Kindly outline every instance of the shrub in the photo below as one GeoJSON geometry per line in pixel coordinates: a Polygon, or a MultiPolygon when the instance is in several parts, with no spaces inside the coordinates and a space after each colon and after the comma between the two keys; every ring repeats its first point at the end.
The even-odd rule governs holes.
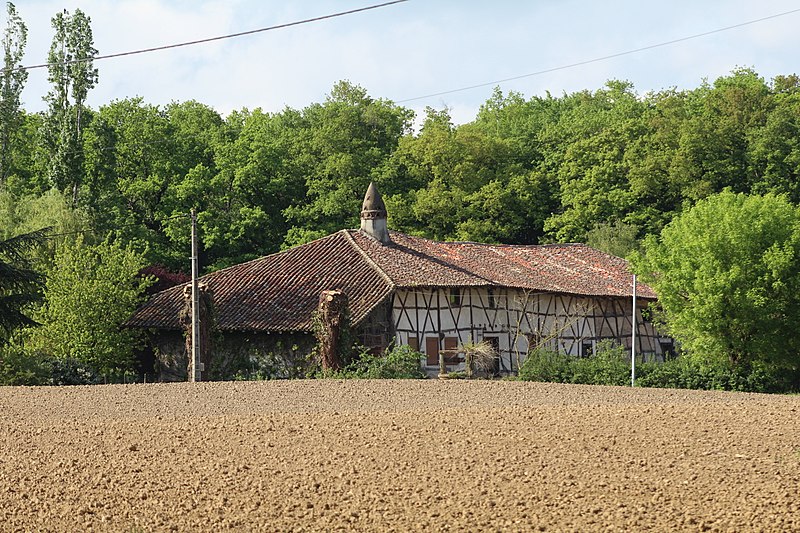
{"type": "Polygon", "coordinates": [[[526,381],[552,382],[567,383],[572,381],[573,371],[571,367],[572,357],[543,347],[539,347],[530,352],[524,361],[518,375],[519,379],[526,381]]]}
{"type": "Polygon", "coordinates": [[[733,365],[727,362],[712,364],[708,362],[700,362],[688,356],[682,356],[662,363],[648,363],[638,368],[637,385],[645,387],[717,390],[752,392],[786,392],[797,390],[798,384],[797,380],[798,374],[795,369],[779,369],[757,361],[747,368],[733,365]]]}
{"type": "Polygon", "coordinates": [[[38,351],[29,351],[19,345],[11,344],[3,348],[0,352],[0,385],[23,385],[27,386],[46,385],[76,385],[95,384],[99,382],[99,377],[95,370],[78,360],[73,358],[58,359],[38,351]]]}
{"type": "Polygon", "coordinates": [[[11,344],[0,348],[0,385],[44,385],[50,383],[51,368],[47,359],[38,354],[29,354],[20,346],[11,344]]]}
{"type": "Polygon", "coordinates": [[[353,362],[341,371],[324,373],[320,376],[343,379],[423,379],[427,377],[420,364],[422,355],[408,346],[395,346],[381,354],[375,355],[363,348],[353,362]]]}
{"type": "Polygon", "coordinates": [[[73,358],[67,358],[61,359],[55,358],[51,358],[49,363],[51,368],[49,384],[54,385],[87,385],[96,384],[100,382],[99,376],[95,370],[79,359],[73,358]]]}
{"type": "Polygon", "coordinates": [[[572,371],[571,383],[624,386],[630,383],[630,363],[629,358],[624,347],[607,340],[603,340],[596,345],[595,354],[587,358],[581,359],[572,359],[571,363],[572,371]]]}
{"type": "Polygon", "coordinates": [[[609,341],[602,341],[597,344],[595,355],[581,359],[544,348],[539,348],[530,353],[525,360],[519,373],[519,378],[528,381],[535,381],[586,384],[605,385],[627,385],[630,381],[630,368],[627,355],[624,348],[609,341]]]}

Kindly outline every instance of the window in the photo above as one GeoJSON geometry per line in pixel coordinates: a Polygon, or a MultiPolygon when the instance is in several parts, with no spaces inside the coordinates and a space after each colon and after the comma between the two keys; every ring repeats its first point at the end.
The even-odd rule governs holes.
{"type": "Polygon", "coordinates": [[[426,337],[425,341],[426,355],[426,362],[427,366],[438,366],[439,362],[439,337],[426,337]]]}
{"type": "Polygon", "coordinates": [[[661,341],[659,342],[662,353],[665,361],[675,358],[675,350],[674,343],[671,339],[666,341],[661,341]]]}
{"type": "Polygon", "coordinates": [[[452,307],[456,307],[460,306],[462,301],[462,297],[461,292],[459,288],[451,288],[449,292],[449,302],[452,307]]]}
{"type": "Polygon", "coordinates": [[[594,353],[593,345],[592,341],[583,341],[581,345],[581,357],[591,357],[594,353]]]}
{"type": "Polygon", "coordinates": [[[497,303],[495,293],[495,291],[493,287],[489,287],[488,290],[488,307],[492,309],[494,309],[497,307],[497,303]]]}

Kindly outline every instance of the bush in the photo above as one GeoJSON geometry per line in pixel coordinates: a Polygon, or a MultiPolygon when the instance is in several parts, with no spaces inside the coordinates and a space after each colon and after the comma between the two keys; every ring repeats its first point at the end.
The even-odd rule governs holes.
{"type": "Polygon", "coordinates": [[[45,385],[50,383],[51,367],[48,360],[38,354],[29,354],[20,346],[12,344],[0,348],[0,385],[10,385],[14,386],[25,385],[45,385]]]}
{"type": "Polygon", "coordinates": [[[100,383],[100,378],[96,371],[85,363],[75,358],[66,358],[62,359],[54,358],[50,358],[50,365],[51,370],[49,384],[54,385],[88,385],[100,383]]]}
{"type": "Polygon", "coordinates": [[[0,353],[0,385],[32,386],[43,385],[76,385],[95,384],[99,382],[99,378],[95,370],[78,360],[73,358],[61,359],[52,357],[38,351],[27,351],[21,346],[12,344],[4,347],[0,353]]]}
{"type": "Polygon", "coordinates": [[[796,391],[798,387],[798,372],[794,369],[782,369],[771,367],[758,361],[749,367],[734,366],[726,362],[714,364],[707,362],[700,362],[690,357],[682,356],[664,363],[649,363],[637,368],[637,385],[647,387],[738,391],[747,392],[762,392],[771,393],[796,391]]]}
{"type": "Polygon", "coordinates": [[[518,375],[520,380],[529,381],[568,383],[572,381],[573,371],[571,365],[574,358],[568,355],[557,352],[546,348],[540,347],[530,352],[524,361],[518,375]]]}
{"type": "Polygon", "coordinates": [[[322,374],[322,377],[327,377],[343,379],[423,379],[427,377],[420,364],[422,355],[408,346],[404,345],[387,349],[383,354],[373,355],[364,348],[351,364],[341,371],[322,374]]]}
{"type": "Polygon", "coordinates": [[[590,357],[581,359],[544,348],[539,348],[530,353],[525,360],[519,373],[519,379],[529,381],[606,385],[627,385],[630,381],[630,367],[625,349],[608,341],[603,341],[597,344],[596,353],[590,357]]]}
{"type": "Polygon", "coordinates": [[[579,359],[572,359],[571,363],[572,371],[571,383],[583,384],[624,386],[630,383],[630,360],[624,348],[605,339],[596,345],[595,354],[587,358],[579,359]]]}

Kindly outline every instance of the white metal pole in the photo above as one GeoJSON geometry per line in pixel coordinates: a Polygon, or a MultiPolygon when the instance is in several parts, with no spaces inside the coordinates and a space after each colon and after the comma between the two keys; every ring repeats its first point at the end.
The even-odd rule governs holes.
{"type": "Polygon", "coordinates": [[[199,348],[200,325],[199,324],[199,299],[198,276],[198,253],[197,230],[197,222],[196,211],[192,208],[191,215],[191,244],[192,250],[191,265],[192,303],[191,307],[192,317],[191,369],[189,380],[191,382],[200,381],[199,348]]]}
{"type": "Polygon", "coordinates": [[[634,273],[633,278],[633,301],[632,318],[631,322],[632,326],[631,340],[631,386],[635,387],[635,353],[637,322],[637,304],[636,300],[637,294],[637,285],[636,276],[634,273]]]}

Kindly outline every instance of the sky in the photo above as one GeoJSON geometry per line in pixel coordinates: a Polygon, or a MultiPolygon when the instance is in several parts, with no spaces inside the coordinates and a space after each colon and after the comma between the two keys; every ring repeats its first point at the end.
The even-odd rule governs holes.
{"type": "MultiPolygon", "coordinates": [[[[371,97],[387,99],[415,110],[420,118],[426,106],[449,109],[455,123],[470,122],[496,86],[529,97],[600,89],[608,79],[630,80],[639,94],[671,88],[690,89],[727,74],[737,67],[753,67],[764,79],[800,72],[800,11],[734,29],[618,57],[508,81],[503,80],[617,54],[800,9],[800,1],[780,0],[635,0],[410,0],[399,4],[312,23],[188,47],[96,61],[100,83],[89,93],[88,104],[95,109],[114,100],[139,96],[148,104],[165,105],[173,101],[197,100],[224,114],[244,108],[278,112],[287,106],[299,109],[316,102],[323,102],[337,80],[346,80],[365,88],[371,97]],[[429,95],[475,85],[482,87],[433,96],[429,95]]],[[[91,18],[95,48],[103,55],[206,38],[283,24],[378,4],[383,0],[19,0],[15,4],[29,31],[24,65],[45,63],[53,34],[50,20],[57,11],[80,9],[91,18]]],[[[33,112],[45,109],[43,97],[49,89],[46,69],[31,70],[23,96],[23,108],[33,112]]]]}

